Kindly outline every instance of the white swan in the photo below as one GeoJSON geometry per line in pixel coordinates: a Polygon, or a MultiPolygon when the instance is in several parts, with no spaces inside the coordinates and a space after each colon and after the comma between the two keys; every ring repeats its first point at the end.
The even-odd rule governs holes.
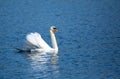
{"type": "Polygon", "coordinates": [[[29,45],[31,45],[32,48],[30,50],[31,52],[35,52],[33,51],[38,52],[47,52],[58,53],[58,48],[55,35],[54,32],[58,31],[56,30],[58,29],[54,26],[51,26],[49,30],[50,32],[51,39],[53,47],[52,48],[44,41],[39,33],[35,32],[36,33],[31,33],[26,36],[26,39],[29,45]]]}

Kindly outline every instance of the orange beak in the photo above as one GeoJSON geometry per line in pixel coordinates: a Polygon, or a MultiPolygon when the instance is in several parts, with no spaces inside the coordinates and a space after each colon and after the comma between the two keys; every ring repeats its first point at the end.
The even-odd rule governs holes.
{"type": "Polygon", "coordinates": [[[57,32],[59,30],[55,29],[54,28],[54,32],[57,32]]]}

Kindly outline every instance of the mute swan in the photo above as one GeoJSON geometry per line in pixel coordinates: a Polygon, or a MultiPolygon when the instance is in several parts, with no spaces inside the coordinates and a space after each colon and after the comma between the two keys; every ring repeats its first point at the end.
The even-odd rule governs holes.
{"type": "MultiPolygon", "coordinates": [[[[47,52],[54,53],[58,53],[58,48],[56,38],[54,32],[57,32],[57,28],[55,26],[51,26],[50,29],[49,28],[51,38],[52,44],[53,47],[51,48],[42,38],[40,34],[36,32],[28,34],[26,37],[26,40],[29,45],[29,46],[32,48],[26,51],[33,52],[42,52],[46,53],[47,52]]],[[[18,50],[20,50],[19,48],[18,50]]]]}

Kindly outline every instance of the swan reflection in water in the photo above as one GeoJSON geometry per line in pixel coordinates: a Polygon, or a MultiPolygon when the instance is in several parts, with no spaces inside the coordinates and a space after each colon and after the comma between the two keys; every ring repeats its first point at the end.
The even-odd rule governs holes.
{"type": "Polygon", "coordinates": [[[35,52],[37,53],[32,53],[28,54],[28,56],[31,61],[30,65],[31,65],[33,76],[35,76],[37,78],[48,78],[52,76],[54,77],[52,78],[57,78],[59,75],[58,58],[57,54],[56,56],[51,56],[51,54],[49,54],[43,53],[45,54],[41,53],[39,53],[35,52]]]}

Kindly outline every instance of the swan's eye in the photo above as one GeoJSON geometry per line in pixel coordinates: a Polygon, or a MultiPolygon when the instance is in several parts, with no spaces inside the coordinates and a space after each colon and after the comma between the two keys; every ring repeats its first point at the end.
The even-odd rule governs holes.
{"type": "Polygon", "coordinates": [[[56,32],[57,32],[57,28],[53,28],[53,31],[56,32]]]}
{"type": "Polygon", "coordinates": [[[58,28],[53,28],[54,30],[58,28]]]}

